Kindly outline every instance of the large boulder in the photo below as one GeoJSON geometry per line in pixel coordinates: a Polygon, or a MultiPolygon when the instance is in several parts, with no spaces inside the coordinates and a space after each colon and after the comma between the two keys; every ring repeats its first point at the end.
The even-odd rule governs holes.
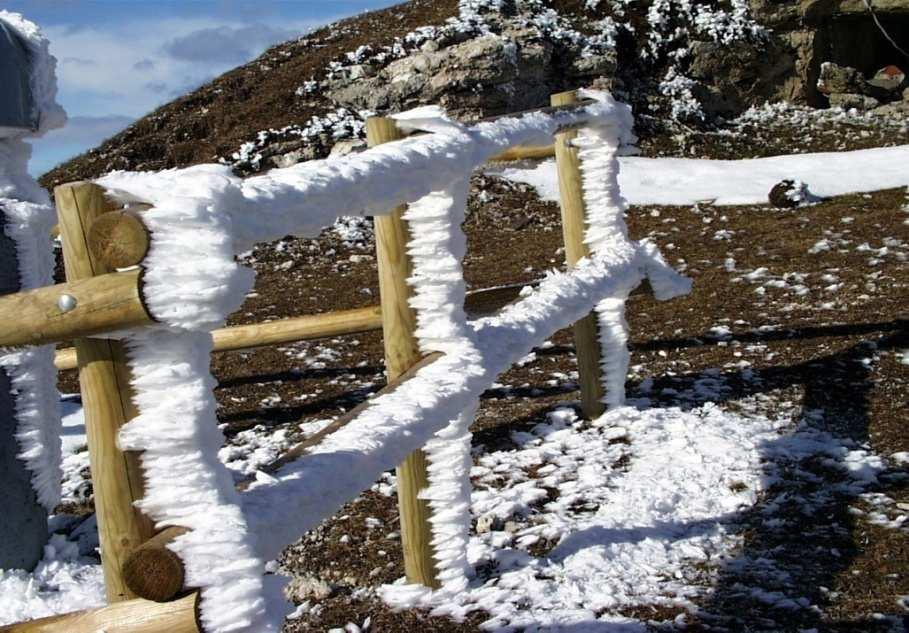
{"type": "Polygon", "coordinates": [[[854,68],[839,65],[829,62],[825,62],[821,65],[820,74],[817,83],[818,90],[826,95],[838,93],[865,94],[866,82],[861,72],[854,68]]]}
{"type": "Polygon", "coordinates": [[[698,82],[696,95],[707,115],[735,115],[746,109],[749,105],[779,98],[781,92],[786,92],[787,79],[795,74],[796,58],[775,40],[770,40],[758,46],[748,42],[740,42],[732,45],[709,41],[696,41],[691,44],[691,62],[689,76],[698,82]]]}
{"type": "Polygon", "coordinates": [[[393,62],[378,70],[357,66],[329,79],[328,95],[335,103],[357,109],[400,111],[424,103],[437,103],[456,116],[467,116],[518,110],[548,102],[549,95],[567,85],[584,85],[604,76],[611,76],[615,70],[615,58],[610,55],[582,55],[580,51],[564,50],[555,51],[553,44],[532,36],[529,32],[514,30],[501,35],[489,35],[444,47],[430,46],[419,52],[393,62]]]}
{"type": "Polygon", "coordinates": [[[834,93],[829,96],[829,102],[831,107],[837,107],[849,110],[854,109],[861,112],[870,110],[876,108],[880,103],[877,99],[865,95],[852,93],[834,93]]]}

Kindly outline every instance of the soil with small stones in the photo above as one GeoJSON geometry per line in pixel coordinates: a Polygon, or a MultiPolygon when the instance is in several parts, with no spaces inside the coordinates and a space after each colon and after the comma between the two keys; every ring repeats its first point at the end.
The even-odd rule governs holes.
{"type": "MultiPolygon", "coordinates": [[[[906,315],[909,304],[909,230],[904,189],[837,197],[811,206],[782,210],[766,206],[635,207],[627,215],[631,235],[655,239],[667,259],[695,281],[692,295],[661,304],[646,295],[633,295],[628,308],[633,350],[629,394],[650,396],[653,406],[681,406],[676,396],[710,368],[718,368],[725,385],[724,406],[735,407],[737,399],[762,392],[770,403],[793,403],[806,412],[821,412],[822,429],[867,444],[880,456],[908,450],[909,369],[897,356],[909,343],[906,315]],[[731,336],[717,336],[709,331],[720,324],[731,328],[731,336]],[[752,282],[745,275],[762,267],[768,270],[752,282]],[[833,245],[829,250],[815,249],[822,239],[833,245]]],[[[875,526],[853,511],[857,499],[833,496],[809,515],[796,505],[778,511],[786,530],[770,529],[758,506],[741,514],[728,529],[744,535],[743,557],[768,559],[785,572],[785,580],[754,579],[736,566],[721,569],[697,619],[679,610],[643,605],[622,613],[656,623],[683,618],[691,630],[760,631],[891,631],[876,614],[905,617],[896,599],[909,593],[909,542],[906,531],[875,526]],[[788,595],[804,596],[820,610],[773,610],[741,588],[775,583],[788,595]]],[[[376,332],[213,356],[220,418],[229,440],[240,431],[259,425],[300,435],[310,421],[327,419],[350,409],[384,384],[381,336],[376,332]]],[[[328,597],[294,596],[298,602],[309,598],[315,608],[287,625],[286,631],[322,631],[370,619],[371,631],[480,631],[481,613],[462,624],[414,610],[393,612],[363,588],[393,581],[403,575],[395,498],[375,489],[367,491],[286,551],[280,565],[298,577],[318,579],[329,587],[328,597]]],[[[376,304],[379,291],[372,240],[346,244],[330,230],[317,240],[287,239],[259,246],[245,258],[258,272],[256,289],[230,323],[237,324],[376,304]]],[[[468,253],[463,266],[470,289],[533,280],[564,261],[558,207],[540,200],[529,188],[488,177],[475,175],[467,222],[468,253]]],[[[474,427],[474,443],[484,451],[512,448],[512,431],[530,429],[558,404],[580,397],[572,380],[551,381],[552,375],[577,375],[571,336],[563,330],[531,361],[500,376],[499,387],[486,392],[474,427]]],[[[907,479],[894,472],[876,488],[900,503],[909,502],[907,479]]],[[[800,465],[824,482],[840,476],[818,463],[800,465]]],[[[784,491],[812,494],[787,480],[770,488],[766,497],[784,491]]],[[[63,391],[77,389],[72,372],[63,374],[63,391]]],[[[549,543],[531,552],[545,557],[549,543]]]]}

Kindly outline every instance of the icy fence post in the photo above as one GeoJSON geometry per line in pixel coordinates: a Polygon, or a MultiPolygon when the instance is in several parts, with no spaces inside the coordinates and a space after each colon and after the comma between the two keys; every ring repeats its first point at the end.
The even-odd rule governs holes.
{"type": "MultiPolygon", "coordinates": [[[[138,414],[132,400],[130,377],[123,344],[107,339],[77,339],[75,343],[89,452],[103,568],[108,602],[113,603],[136,597],[123,582],[121,567],[128,554],[154,534],[153,524],[134,507],[134,502],[143,497],[143,483],[139,455],[120,451],[117,445],[117,436],[121,426],[138,414]]],[[[112,272],[93,256],[88,246],[87,235],[92,222],[103,213],[112,210],[101,187],[90,183],[70,183],[56,187],[55,192],[67,280],[71,282],[112,272]]]]}
{"type": "MultiPolygon", "coordinates": [[[[387,378],[390,383],[422,359],[415,334],[416,316],[408,301],[411,293],[407,280],[412,274],[412,263],[406,251],[408,239],[408,227],[402,216],[406,206],[400,206],[388,215],[375,218],[375,229],[387,378]]],[[[415,450],[397,467],[397,482],[402,544],[406,575],[409,582],[435,588],[440,587],[431,545],[432,538],[429,502],[419,498],[419,493],[428,486],[427,461],[423,450],[415,450]]],[[[405,137],[392,119],[375,117],[367,120],[367,140],[370,147],[405,137]]]]}
{"type": "MultiPolygon", "coordinates": [[[[0,502],[4,510],[0,515],[0,569],[33,569],[41,558],[47,538],[47,512],[38,501],[36,493],[31,483],[31,476],[24,461],[18,458],[21,448],[16,436],[18,425],[16,398],[10,378],[5,369],[0,366],[0,502]]],[[[17,292],[20,288],[20,279],[15,242],[0,231],[0,295],[17,292]]],[[[6,225],[6,218],[0,206],[0,228],[6,225]]]]}
{"type": "MultiPolygon", "coordinates": [[[[555,135],[555,151],[557,166],[564,243],[567,263],[571,268],[581,259],[590,255],[590,250],[584,241],[586,212],[583,195],[582,180],[578,150],[570,144],[577,136],[576,130],[555,135]]],[[[603,401],[604,393],[601,379],[600,356],[596,313],[591,313],[574,324],[574,337],[578,367],[581,396],[582,412],[588,420],[598,417],[606,410],[603,401]]],[[[571,91],[551,95],[551,106],[571,105],[578,102],[577,91],[571,91]]]]}

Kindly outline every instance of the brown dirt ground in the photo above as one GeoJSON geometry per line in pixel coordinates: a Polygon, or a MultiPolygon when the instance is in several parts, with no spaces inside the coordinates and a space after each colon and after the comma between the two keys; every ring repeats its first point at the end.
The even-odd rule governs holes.
{"type": "MultiPolygon", "coordinates": [[[[770,406],[822,412],[822,429],[867,444],[880,456],[909,449],[905,425],[909,396],[909,371],[895,353],[909,345],[906,314],[909,298],[905,190],[843,196],[801,209],[783,210],[760,206],[720,207],[644,207],[631,209],[628,220],[633,237],[652,236],[673,265],[682,266],[695,283],[691,296],[663,303],[640,294],[629,301],[633,356],[629,395],[650,397],[655,405],[698,406],[698,398],[679,399],[707,369],[718,368],[724,381],[726,406],[735,407],[738,398],[759,393],[771,396],[770,406]],[[734,279],[763,265],[775,277],[801,272],[807,296],[767,285],[763,296],[754,293],[758,284],[734,279]],[[877,250],[888,236],[903,241],[872,263],[872,253],[856,248],[865,242],[877,250]],[[825,236],[837,246],[811,255],[808,249],[825,236]],[[711,336],[708,331],[719,324],[732,328],[730,338],[711,336]],[[826,291],[831,273],[842,286],[826,291]],[[713,239],[719,229],[730,231],[728,239],[713,239]],[[735,258],[735,272],[725,270],[728,257],[735,258]],[[647,377],[654,382],[645,395],[641,384],[647,377]]],[[[886,631],[890,625],[873,614],[903,617],[896,597],[909,594],[909,542],[906,531],[879,528],[848,509],[863,502],[834,494],[807,516],[797,506],[781,509],[787,530],[768,530],[759,506],[735,518],[730,528],[746,537],[742,558],[768,558],[787,575],[779,589],[806,597],[821,609],[790,612],[771,609],[740,591],[743,585],[766,582],[735,566],[721,569],[712,581],[717,590],[687,622],[693,630],[764,631],[886,631]]],[[[339,415],[384,384],[380,335],[371,333],[213,357],[220,417],[229,438],[257,424],[298,433],[298,423],[339,415]],[[304,360],[322,352],[324,365],[308,366],[304,360]]],[[[482,617],[460,624],[414,611],[396,613],[356,589],[389,582],[403,575],[394,498],[368,490],[286,551],[282,565],[297,576],[321,579],[330,585],[332,594],[313,611],[288,626],[287,631],[324,630],[371,618],[371,631],[477,631],[482,617]],[[380,519],[384,529],[367,529],[366,516],[380,519]]],[[[318,240],[286,239],[258,247],[248,258],[259,274],[256,290],[231,323],[244,323],[375,303],[378,291],[371,241],[351,247],[328,233],[318,240]]],[[[471,198],[465,275],[471,287],[530,281],[563,260],[557,205],[541,202],[525,187],[477,176],[473,185],[486,191],[484,203],[475,195],[471,198]]],[[[507,388],[487,392],[475,425],[475,444],[489,449],[510,447],[510,432],[537,424],[557,404],[579,398],[572,380],[552,386],[547,380],[554,371],[569,374],[576,369],[570,334],[563,331],[553,337],[554,347],[538,351],[537,360],[507,372],[498,381],[507,388]]],[[[900,503],[909,503],[908,479],[895,472],[881,479],[879,489],[900,503]]],[[[680,611],[645,605],[624,613],[657,622],[671,621],[680,611]]],[[[817,463],[799,466],[828,480],[839,476],[817,463]]],[[[809,495],[817,492],[796,481],[779,488],[809,495]]],[[[76,388],[72,374],[64,376],[63,391],[76,388]]],[[[546,546],[532,552],[544,557],[546,546]]]]}

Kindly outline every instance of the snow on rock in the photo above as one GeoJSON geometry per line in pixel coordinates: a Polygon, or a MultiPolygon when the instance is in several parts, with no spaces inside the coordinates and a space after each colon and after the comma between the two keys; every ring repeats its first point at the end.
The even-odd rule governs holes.
{"type": "MultiPolygon", "coordinates": [[[[909,161],[909,145],[844,152],[830,152],[738,160],[620,157],[619,184],[623,195],[630,205],[691,205],[703,200],[712,200],[718,205],[766,204],[767,192],[777,183],[788,178],[811,183],[811,194],[823,197],[878,190],[909,185],[909,171],[904,167],[909,161]]],[[[554,161],[549,160],[532,167],[494,166],[486,168],[485,173],[533,186],[544,200],[558,201],[557,173],[554,161]]]]}

